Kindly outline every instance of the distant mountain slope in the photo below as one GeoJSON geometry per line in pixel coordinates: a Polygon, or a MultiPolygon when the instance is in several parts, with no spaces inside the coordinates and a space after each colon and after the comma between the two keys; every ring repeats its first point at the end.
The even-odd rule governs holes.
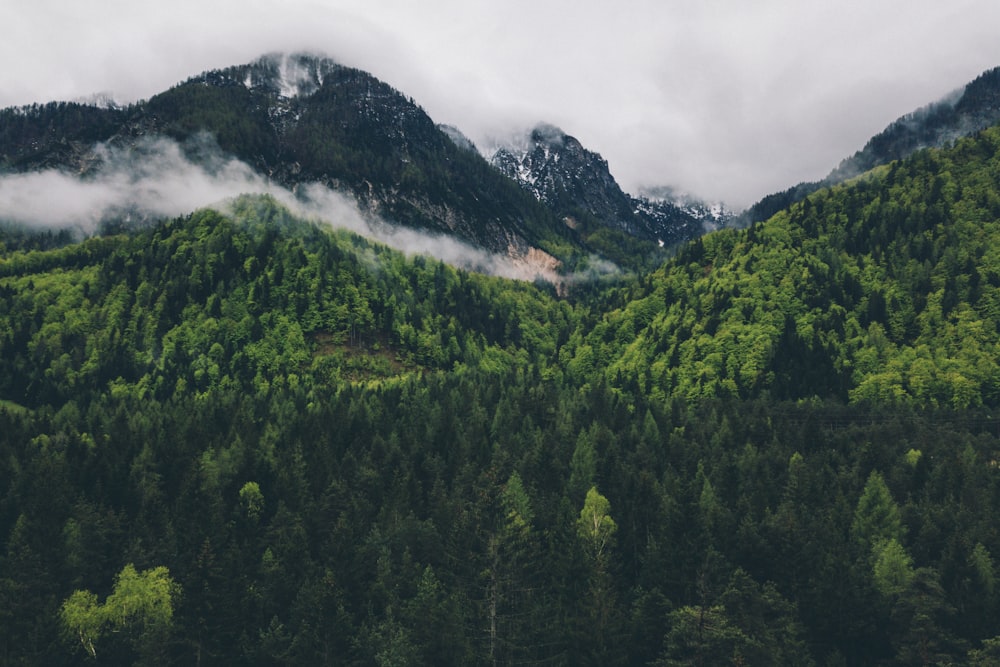
{"type": "Polygon", "coordinates": [[[126,122],[130,114],[127,110],[98,107],[74,102],[54,102],[46,104],[0,110],[0,172],[65,167],[80,169],[86,164],[85,157],[95,142],[105,141],[116,134],[126,122]]]}
{"type": "Polygon", "coordinates": [[[768,195],[752,206],[743,216],[743,222],[750,223],[762,221],[820,188],[836,184],[876,167],[908,156],[922,148],[944,146],[960,137],[967,136],[1000,122],[1000,66],[982,74],[956,93],[896,120],[884,130],[870,139],[862,149],[845,160],[824,179],[816,182],[805,182],[781,192],[768,195]]]}
{"type": "Polygon", "coordinates": [[[532,247],[564,254],[584,244],[550,211],[495,170],[477,154],[459,147],[411,99],[364,72],[309,55],[268,56],[250,64],[205,73],[127,109],[110,109],[64,104],[0,111],[0,170],[18,171],[58,167],[85,174],[99,162],[92,148],[97,141],[126,147],[140,137],[165,135],[182,142],[207,132],[213,136],[223,151],[239,158],[278,183],[289,187],[315,181],[351,192],[365,208],[389,221],[454,235],[494,251],[524,256],[532,247]]]}
{"type": "Polygon", "coordinates": [[[608,380],[655,395],[693,398],[711,396],[835,397],[843,400],[885,402],[907,401],[958,408],[1000,404],[1000,127],[995,126],[974,137],[959,140],[953,148],[921,151],[901,162],[879,168],[857,180],[817,192],[765,222],[740,231],[728,230],[709,235],[685,247],[673,262],[651,276],[647,294],[615,313],[587,339],[580,340],[568,368],[580,371],[605,366],[608,380]]]}
{"type": "Polygon", "coordinates": [[[705,232],[705,221],[667,199],[634,197],[624,192],[611,174],[607,162],[600,155],[585,148],[579,140],[550,125],[540,124],[527,135],[523,143],[499,147],[490,159],[495,166],[572,224],[591,222],[624,232],[632,236],[668,245],[672,245],[695,238],[705,232]]]}

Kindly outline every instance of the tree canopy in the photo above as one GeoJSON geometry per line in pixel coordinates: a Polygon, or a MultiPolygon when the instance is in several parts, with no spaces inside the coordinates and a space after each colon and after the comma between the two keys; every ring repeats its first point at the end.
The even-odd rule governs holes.
{"type": "Polygon", "coordinates": [[[1000,635],[994,555],[1000,553],[997,402],[1000,275],[996,269],[1000,132],[991,130],[941,151],[928,151],[823,192],[753,228],[709,234],[653,273],[569,290],[472,274],[301,220],[269,198],[251,197],[137,230],[75,242],[16,237],[0,255],[0,663],[78,665],[96,659],[121,664],[922,664],[988,664],[1000,635]]]}

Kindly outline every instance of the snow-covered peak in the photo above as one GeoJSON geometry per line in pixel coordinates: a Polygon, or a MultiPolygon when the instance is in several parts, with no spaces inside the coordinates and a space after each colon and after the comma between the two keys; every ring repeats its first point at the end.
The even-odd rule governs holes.
{"type": "Polygon", "coordinates": [[[640,191],[640,201],[644,200],[652,204],[669,204],[702,221],[708,231],[728,226],[737,218],[739,212],[728,207],[723,201],[707,201],[689,193],[678,190],[669,186],[660,186],[651,188],[645,188],[640,191]]]}
{"type": "Polygon", "coordinates": [[[309,53],[277,53],[264,56],[247,67],[241,81],[244,86],[251,89],[260,86],[266,86],[275,91],[279,96],[287,99],[312,95],[322,86],[325,78],[330,72],[339,66],[329,58],[309,53]]]}
{"type": "Polygon", "coordinates": [[[116,109],[125,106],[118,101],[113,93],[108,91],[105,91],[81,97],[74,100],[76,102],[87,105],[107,109],[116,109]]]}
{"type": "Polygon", "coordinates": [[[457,128],[451,125],[439,124],[438,128],[447,135],[452,142],[460,148],[476,153],[478,152],[474,143],[463,133],[457,128]]]}
{"type": "Polygon", "coordinates": [[[559,128],[553,125],[546,123],[540,123],[531,130],[529,135],[531,142],[537,144],[543,143],[552,144],[563,144],[568,136],[559,128]]]}

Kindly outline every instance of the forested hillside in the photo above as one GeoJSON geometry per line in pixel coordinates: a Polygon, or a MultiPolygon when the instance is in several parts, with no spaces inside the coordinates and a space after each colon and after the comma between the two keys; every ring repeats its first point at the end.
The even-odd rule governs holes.
{"type": "Polygon", "coordinates": [[[571,369],[607,368],[607,379],[620,387],[632,386],[658,397],[819,398],[886,404],[901,402],[958,408],[996,406],[1000,398],[1000,222],[1000,130],[994,128],[944,151],[922,151],[907,161],[877,170],[843,185],[819,192],[772,219],[745,230],[718,232],[688,245],[673,262],[644,280],[642,295],[562,353],[571,369]]]}
{"type": "Polygon", "coordinates": [[[963,665],[995,665],[1000,661],[1000,592],[997,587],[1000,438],[998,344],[1000,333],[1000,129],[994,128],[945,150],[929,150],[824,191],[750,229],[717,232],[689,245],[655,272],[610,283],[571,284],[565,296],[548,284],[516,282],[464,272],[295,217],[269,197],[251,197],[137,230],[68,244],[65,237],[5,231],[0,266],[0,662],[13,665],[144,664],[963,665]]]}

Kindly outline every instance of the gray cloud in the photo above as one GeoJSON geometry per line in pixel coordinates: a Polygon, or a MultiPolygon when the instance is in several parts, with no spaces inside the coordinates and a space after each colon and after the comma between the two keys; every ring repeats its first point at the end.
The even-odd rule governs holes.
{"type": "Polygon", "coordinates": [[[716,0],[633,0],[565,3],[519,0],[497,3],[439,0],[431,5],[393,0],[225,0],[213,3],[191,0],[149,4],[122,0],[88,3],[39,0],[8,4],[0,29],[0,56],[7,65],[0,74],[0,106],[78,97],[109,89],[126,99],[144,98],[202,70],[245,62],[267,51],[313,49],[369,71],[415,98],[436,120],[457,126],[479,145],[541,120],[554,123],[605,156],[619,181],[629,190],[663,184],[740,205],[801,180],[821,177],[893,119],[942,96],[1000,62],[1000,4],[989,0],[902,0],[811,2],[716,0]]]}

